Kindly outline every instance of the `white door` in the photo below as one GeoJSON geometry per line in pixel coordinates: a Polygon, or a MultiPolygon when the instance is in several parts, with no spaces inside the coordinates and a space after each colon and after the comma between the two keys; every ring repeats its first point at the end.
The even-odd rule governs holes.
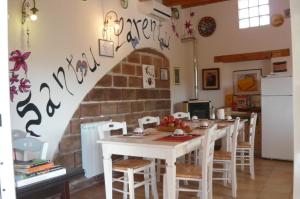
{"type": "Polygon", "coordinates": [[[15,192],[14,175],[13,166],[12,149],[11,130],[10,109],[9,94],[8,61],[8,19],[7,4],[7,0],[0,0],[0,22],[1,26],[0,33],[0,42],[1,46],[0,51],[0,64],[1,68],[0,75],[1,95],[0,100],[0,116],[1,114],[0,123],[0,137],[1,135],[0,144],[0,175],[1,195],[2,199],[15,199],[15,192]]]}
{"type": "Polygon", "coordinates": [[[292,96],[262,96],[262,156],[266,158],[278,159],[287,160],[293,160],[293,119],[292,100],[292,96]]]}

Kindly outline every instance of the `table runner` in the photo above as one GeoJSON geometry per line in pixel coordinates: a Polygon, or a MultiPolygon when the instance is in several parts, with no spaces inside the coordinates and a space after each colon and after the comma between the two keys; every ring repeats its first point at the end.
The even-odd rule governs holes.
{"type": "Polygon", "coordinates": [[[201,135],[188,134],[190,135],[178,136],[171,135],[167,136],[154,140],[155,141],[171,142],[184,142],[190,140],[199,136],[201,135]]]}

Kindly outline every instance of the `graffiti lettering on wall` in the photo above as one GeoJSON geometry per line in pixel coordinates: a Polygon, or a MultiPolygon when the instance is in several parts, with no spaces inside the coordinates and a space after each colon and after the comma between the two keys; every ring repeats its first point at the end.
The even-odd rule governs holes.
{"type": "MultiPolygon", "coordinates": [[[[40,85],[39,93],[32,93],[30,89],[31,87],[29,79],[27,79],[27,71],[28,69],[26,59],[30,56],[30,52],[26,52],[22,54],[20,50],[16,50],[11,53],[9,60],[14,62],[14,66],[10,71],[10,91],[11,101],[13,101],[15,96],[19,94],[19,92],[24,93],[29,93],[25,100],[17,102],[16,109],[18,115],[23,119],[27,114],[31,117],[27,122],[24,129],[32,136],[41,136],[33,130],[33,125],[41,125],[43,118],[41,111],[45,111],[48,117],[53,117],[58,109],[61,109],[61,101],[53,102],[51,92],[54,89],[48,83],[44,82],[40,85]],[[43,108],[39,108],[36,104],[32,102],[32,95],[46,95],[48,99],[43,108]],[[26,77],[20,79],[19,77],[20,69],[23,69],[26,77]]],[[[153,19],[144,18],[143,20],[139,19],[127,19],[126,23],[123,17],[119,18],[120,24],[120,28],[119,32],[114,32],[115,36],[117,36],[117,44],[115,49],[116,53],[125,43],[131,44],[133,48],[137,48],[140,44],[142,38],[147,39],[151,39],[159,43],[161,50],[169,49],[170,45],[170,37],[167,32],[161,34],[162,25],[153,19]],[[120,41],[120,37],[125,31],[125,27],[128,31],[123,41],[120,41]]],[[[74,93],[68,86],[67,80],[71,75],[75,76],[78,85],[82,85],[89,71],[94,73],[100,65],[95,58],[91,47],[89,50],[89,57],[84,51],[81,55],[80,59],[75,60],[72,54],[66,58],[66,67],[59,66],[56,71],[52,73],[52,78],[61,90],[67,91],[65,92],[73,97],[74,93]]]]}
{"type": "MultiPolygon", "coordinates": [[[[23,91],[25,91],[29,93],[26,99],[18,102],[16,106],[16,110],[18,114],[23,119],[27,114],[34,115],[25,125],[26,132],[28,132],[32,136],[40,137],[41,136],[32,130],[32,125],[40,125],[42,122],[42,117],[41,110],[45,110],[48,117],[52,117],[55,115],[55,111],[61,108],[61,102],[54,102],[51,97],[51,88],[48,83],[44,82],[40,84],[40,91],[39,95],[45,95],[49,98],[45,105],[44,109],[39,109],[36,104],[31,101],[32,97],[32,93],[29,89],[30,85],[25,88],[22,87],[23,91]]],[[[73,74],[76,78],[78,84],[81,85],[87,75],[88,70],[91,72],[95,72],[100,65],[95,58],[92,50],[90,47],[89,52],[90,56],[93,61],[93,66],[91,67],[89,60],[86,53],[82,53],[81,56],[82,60],[78,60],[75,62],[72,55],[66,58],[67,70],[65,72],[65,68],[60,66],[55,73],[51,74],[53,78],[61,90],[65,90],[70,96],[75,94],[69,88],[67,84],[67,77],[73,74]],[[76,67],[73,65],[76,64],[76,67]]],[[[11,52],[10,60],[13,61],[18,60],[21,64],[15,64],[14,68],[9,71],[18,71],[18,68],[23,68],[27,73],[27,65],[25,61],[29,56],[31,54],[25,53],[23,54],[18,50],[11,52]],[[19,59],[13,59],[13,55],[18,55],[19,59]]],[[[15,81],[17,80],[12,80],[12,76],[10,81],[15,81]]]]}
{"type": "Polygon", "coordinates": [[[115,36],[117,36],[117,44],[115,50],[116,52],[127,42],[131,44],[134,49],[136,49],[140,43],[141,38],[142,36],[146,39],[148,40],[152,37],[154,41],[158,41],[160,46],[161,50],[168,49],[169,49],[170,37],[166,31],[162,37],[161,33],[161,29],[162,25],[156,23],[158,22],[152,19],[144,18],[143,20],[139,19],[132,19],[128,18],[125,23],[124,17],[120,17],[118,21],[120,22],[120,29],[118,32],[114,32],[115,36]],[[128,30],[126,37],[126,41],[124,40],[125,41],[120,42],[120,37],[124,31],[125,27],[130,29],[128,30]],[[157,38],[154,37],[157,35],[157,38]]]}

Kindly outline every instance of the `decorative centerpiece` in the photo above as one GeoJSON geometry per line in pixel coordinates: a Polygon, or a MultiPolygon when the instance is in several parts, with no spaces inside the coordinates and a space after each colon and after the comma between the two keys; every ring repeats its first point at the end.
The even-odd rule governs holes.
{"type": "Polygon", "coordinates": [[[169,116],[165,116],[161,122],[158,128],[158,130],[162,131],[173,132],[177,129],[181,129],[182,130],[186,133],[190,133],[192,131],[190,127],[188,126],[186,122],[180,119],[175,119],[174,116],[170,115],[169,116]]]}

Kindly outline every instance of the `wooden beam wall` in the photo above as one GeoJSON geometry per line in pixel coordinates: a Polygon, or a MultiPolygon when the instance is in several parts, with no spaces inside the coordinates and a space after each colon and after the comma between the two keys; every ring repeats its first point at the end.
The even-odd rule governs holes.
{"type": "Polygon", "coordinates": [[[228,1],[226,0],[163,0],[163,4],[170,7],[172,6],[176,6],[179,5],[183,7],[184,8],[198,6],[210,4],[219,2],[228,1]]]}
{"type": "Polygon", "coordinates": [[[219,56],[215,56],[214,58],[214,62],[216,63],[220,62],[227,63],[237,62],[246,61],[263,60],[270,59],[276,57],[290,56],[290,50],[288,49],[280,49],[278,50],[274,50],[255,52],[239,54],[225,55],[219,56]]]}

